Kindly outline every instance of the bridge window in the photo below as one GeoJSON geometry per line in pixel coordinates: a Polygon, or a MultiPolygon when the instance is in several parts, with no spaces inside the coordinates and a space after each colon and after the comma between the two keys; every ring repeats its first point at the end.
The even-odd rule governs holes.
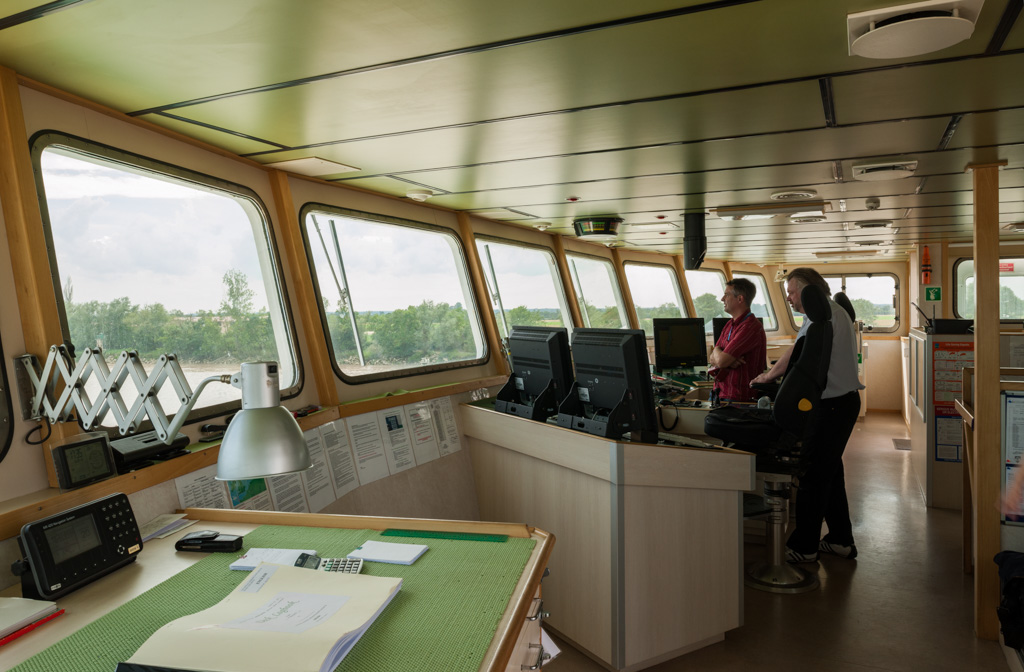
{"type": "MultiPolygon", "coordinates": [[[[1000,319],[1006,321],[1019,321],[1024,319],[1024,258],[999,258],[999,301],[1000,319]]],[[[975,267],[973,259],[965,258],[957,261],[954,268],[955,284],[953,306],[956,317],[964,319],[975,319],[975,267]]],[[[931,316],[931,310],[925,302],[920,304],[931,316]]]]}
{"type": "MultiPolygon", "coordinates": [[[[888,273],[876,273],[872,274],[857,274],[823,275],[831,290],[833,296],[840,291],[845,292],[854,307],[858,321],[863,321],[865,332],[892,332],[897,330],[899,324],[898,301],[898,280],[895,275],[888,273]]],[[[803,315],[795,312],[790,305],[789,309],[795,326],[800,327],[803,323],[803,315]]]]}
{"type": "Polygon", "coordinates": [[[653,337],[653,318],[678,318],[687,316],[684,302],[676,274],[671,267],[666,266],[632,263],[623,264],[628,284],[640,326],[649,338],[653,337]]]}
{"type": "Polygon", "coordinates": [[[751,311],[755,317],[761,318],[766,331],[773,331],[778,329],[777,321],[768,294],[768,287],[764,276],[758,273],[733,273],[733,277],[746,279],[754,283],[757,290],[756,296],[751,306],[751,311]]]}
{"type": "Polygon", "coordinates": [[[501,337],[507,338],[512,326],[523,326],[570,327],[570,332],[572,324],[554,255],[546,249],[499,242],[489,239],[477,239],[477,246],[489,291],[491,302],[501,337]]]}
{"type": "Polygon", "coordinates": [[[413,375],[483,363],[487,355],[486,346],[462,249],[458,238],[448,230],[384,216],[318,206],[304,209],[305,230],[323,322],[330,338],[336,370],[346,380],[360,382],[413,375]]]}
{"type": "Polygon", "coordinates": [[[721,299],[725,290],[726,275],[722,272],[715,270],[686,270],[685,278],[694,306],[697,315],[705,320],[705,331],[708,335],[713,333],[713,317],[727,317],[721,299]]]}
{"type": "Polygon", "coordinates": [[[598,328],[629,328],[629,324],[612,264],[607,260],[591,257],[569,254],[567,259],[579,306],[585,327],[598,328]]]}
{"type": "MultiPolygon", "coordinates": [[[[282,293],[276,253],[269,235],[266,214],[256,195],[247,188],[72,137],[54,133],[38,137],[33,147],[41,205],[51,247],[50,260],[65,336],[81,356],[83,349],[101,347],[109,365],[125,350],[137,350],[148,373],[160,354],[175,353],[193,389],[206,376],[235,373],[243,361],[278,360],[282,393],[297,393],[299,374],[293,347],[294,339],[282,293]]],[[[210,385],[200,397],[197,406],[217,413],[236,406],[241,391],[229,385],[210,385]]],[[[164,385],[158,398],[169,414],[181,405],[171,385],[164,385]]],[[[95,399],[100,387],[94,375],[85,389],[95,399]]],[[[103,424],[114,425],[109,415],[103,424]]]]}

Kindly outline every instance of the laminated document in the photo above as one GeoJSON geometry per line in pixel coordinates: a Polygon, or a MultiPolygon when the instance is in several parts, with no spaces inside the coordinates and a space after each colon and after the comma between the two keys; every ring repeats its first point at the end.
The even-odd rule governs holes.
{"type": "Polygon", "coordinates": [[[412,565],[429,547],[425,545],[383,542],[369,540],[347,555],[348,558],[362,559],[368,561],[395,564],[412,565]]]}
{"type": "Polygon", "coordinates": [[[397,578],[322,572],[280,565],[261,564],[224,599],[213,607],[168,623],[151,636],[119,670],[139,669],[145,665],[202,672],[328,672],[333,671],[398,592],[403,581],[397,578]]]}

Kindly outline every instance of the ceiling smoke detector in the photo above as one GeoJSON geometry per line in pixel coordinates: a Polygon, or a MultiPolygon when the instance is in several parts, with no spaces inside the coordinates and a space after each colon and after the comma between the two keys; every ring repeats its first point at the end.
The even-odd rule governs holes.
{"type": "Polygon", "coordinates": [[[801,190],[786,190],[772,193],[770,196],[771,200],[780,201],[786,201],[806,199],[810,199],[817,196],[817,191],[810,189],[805,189],[801,190]]]}
{"type": "Polygon", "coordinates": [[[917,169],[918,164],[917,160],[887,160],[883,159],[852,164],[852,177],[857,180],[864,181],[875,181],[901,179],[911,177],[917,169]]]}
{"type": "Polygon", "coordinates": [[[847,18],[848,28],[848,54],[875,59],[892,59],[917,56],[945,49],[971,37],[984,0],[926,0],[926,1],[850,14],[847,18]]]}
{"type": "Polygon", "coordinates": [[[585,239],[603,242],[613,240],[617,237],[619,227],[624,221],[622,217],[608,216],[600,216],[596,217],[586,217],[573,220],[573,226],[576,236],[585,239]]]}

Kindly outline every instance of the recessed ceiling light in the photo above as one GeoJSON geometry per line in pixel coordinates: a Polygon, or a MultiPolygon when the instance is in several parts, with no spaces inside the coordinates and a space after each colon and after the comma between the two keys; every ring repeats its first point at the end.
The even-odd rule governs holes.
{"type": "Polygon", "coordinates": [[[852,223],[855,228],[868,229],[891,228],[893,224],[893,221],[888,219],[878,219],[876,220],[871,220],[857,221],[852,223]]]}
{"type": "Polygon", "coordinates": [[[306,157],[265,164],[266,167],[308,176],[316,177],[356,171],[361,169],[316,157],[306,157]]]}
{"type": "Polygon", "coordinates": [[[913,175],[918,165],[917,160],[895,160],[878,159],[852,164],[852,177],[857,180],[864,181],[875,181],[901,179],[907,178],[913,175]]]}
{"type": "Polygon", "coordinates": [[[1013,232],[1024,232],[1024,221],[1020,222],[1016,222],[1007,224],[1002,227],[1007,230],[1013,232]]]}
{"type": "Polygon", "coordinates": [[[805,213],[795,213],[790,216],[790,221],[794,223],[818,223],[826,221],[827,219],[823,214],[809,213],[805,213]]]}
{"type": "Polygon", "coordinates": [[[792,190],[780,191],[772,193],[770,197],[772,200],[781,201],[785,201],[807,199],[813,198],[817,196],[816,190],[806,189],[804,190],[792,190]]]}
{"type": "Polygon", "coordinates": [[[827,201],[804,201],[791,203],[776,203],[734,206],[714,208],[711,211],[714,216],[727,221],[747,221],[757,219],[765,219],[781,215],[801,215],[805,216],[822,215],[826,212],[831,210],[831,204],[827,201]]]}

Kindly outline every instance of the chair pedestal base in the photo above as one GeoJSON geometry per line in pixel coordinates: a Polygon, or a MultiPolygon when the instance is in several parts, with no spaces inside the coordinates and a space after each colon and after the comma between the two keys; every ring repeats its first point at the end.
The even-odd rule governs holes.
{"type": "Polygon", "coordinates": [[[785,548],[782,537],[784,526],[788,520],[788,508],[789,494],[792,476],[784,474],[763,473],[765,502],[771,507],[768,523],[768,544],[769,560],[747,564],[745,576],[745,584],[750,587],[768,592],[783,593],[799,593],[811,591],[820,586],[817,574],[788,563],[785,558],[785,548]]]}

